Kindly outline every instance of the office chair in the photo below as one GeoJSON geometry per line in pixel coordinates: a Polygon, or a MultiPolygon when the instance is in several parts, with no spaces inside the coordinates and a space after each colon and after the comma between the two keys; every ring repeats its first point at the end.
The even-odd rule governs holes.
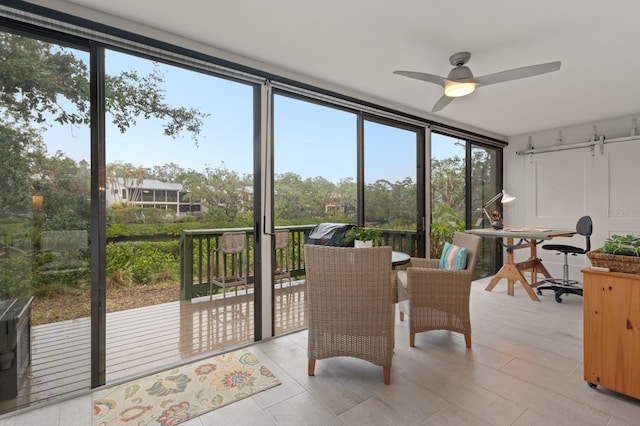
{"type": "Polygon", "coordinates": [[[568,254],[575,256],[578,254],[585,254],[590,251],[590,237],[592,234],[592,219],[588,216],[583,216],[577,221],[576,228],[577,233],[586,237],[586,248],[581,248],[567,245],[557,244],[549,244],[541,246],[543,249],[557,251],[557,254],[564,253],[563,278],[552,278],[545,280],[549,285],[537,287],[537,291],[538,295],[542,295],[542,290],[553,290],[555,293],[555,299],[558,304],[562,302],[561,296],[568,293],[575,294],[582,296],[583,292],[582,288],[576,286],[579,282],[568,278],[568,254]]]}

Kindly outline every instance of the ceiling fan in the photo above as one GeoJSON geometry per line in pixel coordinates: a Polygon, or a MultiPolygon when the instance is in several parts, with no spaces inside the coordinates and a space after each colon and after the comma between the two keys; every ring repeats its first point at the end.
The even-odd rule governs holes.
{"type": "Polygon", "coordinates": [[[460,52],[452,55],[449,60],[454,67],[449,73],[446,78],[432,74],[410,71],[394,71],[394,73],[400,75],[436,84],[441,85],[444,89],[444,94],[436,103],[433,107],[432,112],[436,112],[441,110],[451,102],[456,97],[462,97],[470,94],[478,87],[534,76],[559,70],[561,66],[561,62],[559,61],[523,67],[504,71],[478,77],[474,77],[470,69],[465,65],[469,60],[472,55],[468,52],[460,52]]]}

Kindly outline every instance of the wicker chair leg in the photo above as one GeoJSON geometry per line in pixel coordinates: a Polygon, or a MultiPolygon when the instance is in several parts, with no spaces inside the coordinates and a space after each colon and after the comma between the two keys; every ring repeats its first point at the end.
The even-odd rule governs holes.
{"type": "Polygon", "coordinates": [[[316,359],[309,359],[308,362],[308,375],[310,376],[314,376],[315,364],[316,359]]]}
{"type": "Polygon", "coordinates": [[[415,347],[415,333],[410,333],[409,338],[410,347],[415,347]]]}
{"type": "Polygon", "coordinates": [[[386,385],[390,385],[390,379],[391,371],[391,367],[383,367],[383,371],[384,383],[386,385]]]}
{"type": "Polygon", "coordinates": [[[399,313],[399,315],[400,321],[404,321],[404,314],[401,310],[399,313]]]}
{"type": "Polygon", "coordinates": [[[464,334],[466,346],[467,348],[471,348],[471,333],[466,333],[468,334],[464,334]]]}

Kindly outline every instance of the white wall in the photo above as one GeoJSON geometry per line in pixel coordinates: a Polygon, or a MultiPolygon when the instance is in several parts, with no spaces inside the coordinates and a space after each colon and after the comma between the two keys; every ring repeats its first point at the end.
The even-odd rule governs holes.
{"type": "MultiPolygon", "coordinates": [[[[587,142],[591,139],[594,129],[598,139],[603,134],[606,140],[630,136],[634,131],[634,119],[640,122],[640,114],[633,116],[615,118],[563,128],[547,130],[511,137],[504,156],[504,186],[506,191],[517,197],[514,202],[504,206],[505,226],[514,227],[575,228],[576,220],[583,215],[591,216],[594,226],[592,249],[601,247],[605,239],[612,234],[640,234],[640,179],[635,173],[640,171],[640,140],[606,144],[602,154],[599,147],[574,149],[529,155],[514,155],[518,151],[526,150],[530,141],[534,148],[541,148],[587,142]]],[[[560,277],[562,273],[563,256],[544,250],[537,251],[552,275],[560,277]]],[[[591,264],[585,256],[569,257],[570,277],[581,280],[579,270],[591,264]]],[[[581,236],[554,239],[552,243],[567,244],[584,247],[585,241],[581,236]]],[[[515,252],[518,260],[525,260],[529,250],[520,250],[515,252]]]]}

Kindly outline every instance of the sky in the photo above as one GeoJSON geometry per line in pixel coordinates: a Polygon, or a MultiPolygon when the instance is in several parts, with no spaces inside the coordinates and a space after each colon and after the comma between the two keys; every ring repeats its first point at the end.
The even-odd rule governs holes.
{"type": "MultiPolygon", "coordinates": [[[[223,166],[240,174],[251,174],[253,167],[252,86],[162,64],[113,51],[106,51],[106,72],[113,76],[123,71],[137,70],[140,75],[150,73],[157,65],[164,75],[165,82],[162,86],[168,105],[192,107],[209,115],[203,121],[202,134],[196,144],[188,134],[174,139],[163,134],[162,121],[158,119],[140,119],[123,134],[109,121],[106,135],[107,143],[106,153],[107,163],[120,162],[146,167],[175,163],[185,169],[201,170],[223,166]]],[[[294,172],[304,179],[321,176],[333,182],[350,177],[356,179],[356,114],[276,94],[274,103],[274,169],[276,173],[294,172]]],[[[416,182],[415,133],[367,121],[365,125],[365,180],[368,184],[380,178],[394,182],[410,177],[416,182]]],[[[68,125],[62,126],[55,124],[45,132],[44,139],[51,155],[59,149],[75,160],[89,159],[89,129],[68,125]]],[[[464,149],[448,141],[433,140],[432,157],[442,158],[454,155],[464,156],[464,149]]],[[[83,52],[76,53],[88,62],[88,54],[83,52]]]]}

